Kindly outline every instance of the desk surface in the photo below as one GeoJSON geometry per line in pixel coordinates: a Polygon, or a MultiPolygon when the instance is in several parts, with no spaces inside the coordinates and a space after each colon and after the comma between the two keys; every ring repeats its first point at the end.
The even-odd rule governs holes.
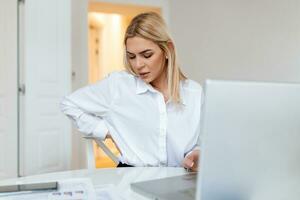
{"type": "Polygon", "coordinates": [[[0,181],[0,185],[26,183],[42,181],[55,181],[64,180],[72,178],[90,178],[94,186],[109,185],[114,185],[118,191],[122,193],[122,197],[125,197],[125,199],[147,199],[134,192],[130,188],[130,183],[135,182],[155,179],[173,176],[179,175],[186,174],[186,172],[183,168],[157,167],[127,167],[125,168],[113,168],[90,170],[78,170],[61,172],[44,174],[32,176],[4,180],[0,181]]]}

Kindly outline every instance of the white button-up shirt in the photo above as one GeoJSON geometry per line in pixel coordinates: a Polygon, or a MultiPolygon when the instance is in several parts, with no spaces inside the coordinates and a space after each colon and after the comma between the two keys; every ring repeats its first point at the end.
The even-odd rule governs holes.
{"type": "Polygon", "coordinates": [[[139,78],[124,71],[112,73],[104,79],[95,84],[83,88],[76,91],[70,95],[65,97],[61,103],[61,108],[63,112],[73,120],[80,131],[88,135],[92,135],[104,139],[109,132],[122,153],[119,161],[136,166],[181,166],[184,156],[196,147],[199,142],[200,122],[201,96],[202,90],[200,85],[194,81],[190,80],[181,81],[180,88],[181,104],[176,104],[171,101],[166,103],[162,94],[151,86],[139,78]]]}

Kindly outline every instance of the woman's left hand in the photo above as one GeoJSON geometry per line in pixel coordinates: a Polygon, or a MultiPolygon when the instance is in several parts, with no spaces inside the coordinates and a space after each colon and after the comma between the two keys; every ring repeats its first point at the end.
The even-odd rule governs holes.
{"type": "Polygon", "coordinates": [[[200,150],[193,150],[193,151],[188,154],[187,154],[182,163],[182,166],[190,171],[196,172],[197,171],[198,171],[199,160],[200,150]]]}

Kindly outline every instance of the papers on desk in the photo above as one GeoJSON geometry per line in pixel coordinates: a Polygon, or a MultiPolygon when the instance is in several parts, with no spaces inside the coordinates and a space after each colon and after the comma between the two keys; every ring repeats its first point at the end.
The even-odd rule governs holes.
{"type": "Polygon", "coordinates": [[[0,200],[96,200],[96,193],[92,183],[90,179],[71,179],[67,180],[59,181],[59,187],[58,191],[46,192],[37,192],[15,193],[9,193],[11,194],[6,193],[6,196],[0,196],[0,200]]]}
{"type": "Polygon", "coordinates": [[[66,180],[62,182],[59,182],[59,187],[60,185],[59,191],[50,193],[48,196],[48,200],[96,200],[96,197],[94,188],[92,183],[90,179],[80,179],[74,180],[76,179],[69,179],[71,180],[66,180]]]}
{"type": "Polygon", "coordinates": [[[122,192],[118,190],[115,186],[110,184],[111,185],[105,185],[97,186],[95,187],[96,193],[96,199],[99,200],[126,200],[126,198],[125,198],[120,195],[122,192]]]}

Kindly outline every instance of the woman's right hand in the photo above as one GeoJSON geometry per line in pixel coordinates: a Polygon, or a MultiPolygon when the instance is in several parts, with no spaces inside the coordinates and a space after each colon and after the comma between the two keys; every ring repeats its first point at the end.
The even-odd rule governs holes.
{"type": "Polygon", "coordinates": [[[199,162],[200,150],[195,150],[191,151],[188,155],[187,154],[183,161],[182,164],[183,167],[190,171],[197,172],[199,167],[199,162]]]}

